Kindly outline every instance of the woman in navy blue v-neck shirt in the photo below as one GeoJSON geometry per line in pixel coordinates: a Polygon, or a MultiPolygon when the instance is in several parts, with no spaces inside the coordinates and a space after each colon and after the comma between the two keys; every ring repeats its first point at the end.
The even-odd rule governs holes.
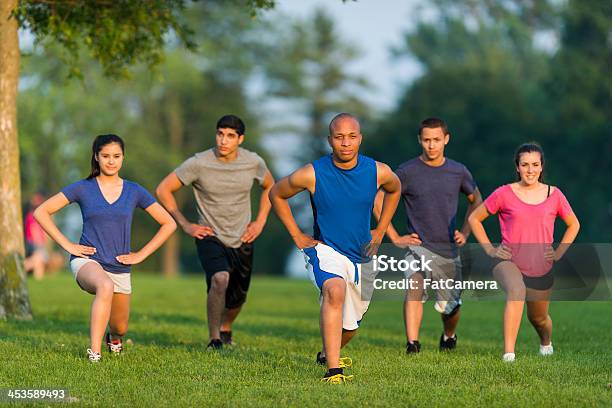
{"type": "Polygon", "coordinates": [[[106,343],[111,353],[120,353],[122,349],[122,338],[127,330],[130,306],[131,286],[130,271],[133,264],[140,263],[160,247],[176,228],[176,223],[163,207],[142,187],[136,183],[120,178],[119,174],[124,158],[124,141],[118,136],[110,134],[97,136],[92,147],[91,172],[87,178],[67,186],[36,209],[34,216],[45,231],[63,248],[71,254],[70,265],[77,283],[84,291],[95,295],[91,310],[90,336],[91,346],[86,352],[90,361],[99,361],[102,339],[107,326],[106,343]],[[153,238],[139,251],[131,253],[130,236],[133,213],[136,207],[146,210],[161,226],[153,238]],[[57,227],[50,216],[73,202],[79,203],[83,219],[83,231],[78,244],[70,242],[57,227]]]}

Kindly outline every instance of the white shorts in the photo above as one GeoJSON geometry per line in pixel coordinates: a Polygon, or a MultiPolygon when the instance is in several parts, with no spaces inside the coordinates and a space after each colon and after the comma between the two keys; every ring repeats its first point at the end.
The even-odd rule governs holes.
{"type": "MultiPolygon", "coordinates": [[[[431,271],[426,271],[423,278],[434,280],[444,280],[451,279],[455,281],[462,281],[462,264],[459,256],[452,258],[447,258],[437,254],[430,250],[422,246],[410,246],[407,252],[405,259],[409,261],[423,257],[427,260],[431,260],[431,271]]],[[[435,309],[439,312],[445,314],[452,314],[462,303],[461,298],[461,289],[442,289],[436,290],[436,300],[435,309]]],[[[417,271],[410,269],[405,272],[405,278],[410,278],[417,271]]],[[[423,295],[422,302],[426,302],[428,298],[427,291],[423,291],[423,295]]]]}
{"type": "MultiPolygon", "coordinates": [[[[79,270],[86,264],[90,262],[94,262],[99,265],[113,282],[114,286],[114,293],[131,294],[131,273],[112,273],[104,270],[98,262],[94,260],[85,258],[74,258],[70,263],[71,270],[76,281],[79,270]]],[[[77,282],[78,285],[78,279],[77,282]]]]}
{"type": "MultiPolygon", "coordinates": [[[[307,269],[314,285],[321,291],[324,283],[327,279],[338,277],[342,278],[346,283],[346,291],[343,309],[343,322],[342,327],[346,330],[354,330],[358,328],[363,316],[367,311],[370,302],[371,296],[366,298],[362,297],[362,280],[361,273],[362,269],[361,265],[352,262],[345,256],[325,244],[320,243],[313,247],[303,249],[307,269]]],[[[322,302],[322,296],[319,301],[322,302]]]]}

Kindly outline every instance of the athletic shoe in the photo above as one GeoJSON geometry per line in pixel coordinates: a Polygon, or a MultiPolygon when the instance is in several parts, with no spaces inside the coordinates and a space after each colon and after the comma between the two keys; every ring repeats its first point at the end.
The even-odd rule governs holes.
{"type": "MultiPolygon", "coordinates": [[[[338,384],[342,384],[348,381],[353,380],[354,376],[352,375],[347,376],[342,373],[340,368],[340,372],[339,373],[335,373],[335,374],[329,371],[325,374],[325,375],[321,380],[322,383],[338,385],[338,384]]],[[[334,372],[338,370],[337,368],[334,372]]]]}
{"type": "Polygon", "coordinates": [[[87,356],[90,362],[100,362],[101,358],[101,354],[96,352],[94,352],[90,349],[88,347],[87,352],[87,356]]]}
{"type": "Polygon", "coordinates": [[[115,339],[111,340],[110,332],[106,332],[105,340],[107,344],[109,352],[113,355],[117,355],[121,353],[123,349],[122,347],[122,343],[121,339],[115,339]]]}
{"type": "Polygon", "coordinates": [[[419,341],[417,340],[416,340],[412,342],[408,342],[406,348],[406,354],[414,354],[419,353],[421,349],[421,345],[419,341]]]}
{"type": "Polygon", "coordinates": [[[233,342],[232,335],[232,331],[220,331],[220,338],[224,345],[230,346],[234,346],[237,345],[233,342]]]}
{"type": "Polygon", "coordinates": [[[502,358],[504,362],[514,362],[515,360],[515,353],[505,353],[502,358]]]}
{"type": "Polygon", "coordinates": [[[552,342],[548,345],[540,345],[539,350],[539,354],[542,356],[548,356],[552,355],[554,351],[553,349],[552,342]]]}
{"type": "Polygon", "coordinates": [[[207,346],[207,350],[221,350],[223,347],[223,342],[219,339],[211,339],[207,346]]]}
{"type": "Polygon", "coordinates": [[[448,302],[443,300],[441,301],[436,301],[434,305],[434,309],[441,314],[445,312],[448,302]]]}
{"type": "MultiPolygon", "coordinates": [[[[345,368],[352,367],[352,359],[349,357],[340,357],[339,360],[339,368],[345,368]]],[[[326,357],[322,357],[320,352],[318,352],[316,358],[316,363],[322,365],[326,365],[326,357]]]]}
{"type": "Polygon", "coordinates": [[[448,351],[452,350],[456,348],[457,339],[457,335],[455,334],[454,333],[453,337],[446,338],[448,339],[444,340],[445,335],[446,334],[442,333],[440,339],[439,346],[439,350],[442,351],[448,351]]]}

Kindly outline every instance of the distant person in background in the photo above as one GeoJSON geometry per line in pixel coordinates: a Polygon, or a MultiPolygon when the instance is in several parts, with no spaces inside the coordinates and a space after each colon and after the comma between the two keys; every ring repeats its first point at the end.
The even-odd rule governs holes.
{"type": "Polygon", "coordinates": [[[561,258],[578,234],[580,224],[569,203],[559,188],[543,183],[544,167],[545,160],[542,148],[534,143],[527,143],[520,146],[515,153],[516,182],[499,187],[470,215],[469,220],[473,234],[493,261],[493,275],[505,290],[507,298],[504,314],[504,361],[512,363],[515,359],[515,346],[526,298],[528,318],[540,337],[540,354],[544,356],[553,355],[552,336],[552,321],[548,311],[550,297],[554,281],[552,270],[553,263],[561,258]],[[494,214],[498,215],[503,243],[496,248],[492,245],[482,224],[483,220],[494,214]],[[567,228],[557,249],[552,248],[554,237],[554,224],[557,216],[565,222],[567,228]]]}
{"type": "Polygon", "coordinates": [[[34,217],[51,238],[72,255],[70,265],[77,284],[85,291],[95,296],[91,309],[90,344],[87,355],[90,361],[97,362],[101,359],[101,344],[107,325],[106,341],[109,351],[114,355],[122,352],[122,337],[127,331],[130,307],[131,289],[131,265],[140,263],[160,247],[176,228],[176,224],[172,218],[142,186],[118,176],[124,160],[124,141],[118,136],[109,134],[97,136],[92,145],[91,172],[89,176],[66,187],[43,203],[35,210],[34,217]],[[73,202],[79,203],[83,219],[83,231],[78,244],[70,242],[56,226],[51,215],[73,202]],[[131,251],[131,231],[133,212],[137,207],[145,210],[161,225],[160,229],[144,247],[135,253],[131,251]]]}
{"type": "Polygon", "coordinates": [[[32,271],[33,277],[38,280],[44,277],[49,256],[47,245],[48,245],[48,239],[44,231],[35,219],[33,215],[34,211],[39,205],[43,203],[45,199],[43,195],[39,193],[35,193],[30,199],[28,209],[24,217],[24,229],[26,256],[24,263],[26,272],[32,271]]]}
{"type": "Polygon", "coordinates": [[[233,115],[227,115],[220,118],[216,125],[216,145],[186,160],[160,183],[156,191],[159,200],[172,215],[185,233],[194,238],[201,265],[206,274],[207,294],[207,312],[209,335],[208,350],[219,350],[225,345],[233,345],[232,326],[246,300],[252,274],[254,242],[261,233],[266,223],[271,207],[268,195],[274,180],[263,159],[257,154],[240,147],[245,138],[245,125],[241,119],[233,115]],[[199,218],[197,223],[191,223],[180,211],[173,193],[188,185],[193,187],[199,218]],[[251,221],[251,192],[254,181],[262,190],[257,216],[251,221]]]}
{"type": "Polygon", "coordinates": [[[35,209],[45,200],[45,196],[40,193],[35,193],[30,199],[24,219],[25,244],[26,256],[24,263],[26,273],[32,272],[33,276],[36,280],[40,280],[46,275],[52,274],[64,268],[65,260],[61,254],[53,250],[53,243],[48,238],[44,231],[33,216],[35,209]]]}

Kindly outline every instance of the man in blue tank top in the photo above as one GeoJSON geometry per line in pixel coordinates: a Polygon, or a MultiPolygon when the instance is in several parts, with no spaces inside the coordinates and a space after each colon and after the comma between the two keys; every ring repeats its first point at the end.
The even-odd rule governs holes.
{"type": "MultiPolygon", "coordinates": [[[[423,257],[430,261],[431,271],[408,271],[405,276],[416,284],[408,289],[404,307],[404,315],[407,341],[406,352],[411,354],[420,352],[419,331],[423,313],[423,303],[427,298],[427,293],[424,289],[424,279],[458,281],[462,279],[461,263],[458,248],[464,245],[471,229],[466,221],[470,213],[483,201],[470,172],[463,164],[445,157],[444,150],[450,139],[446,122],[437,118],[429,118],[422,121],[419,128],[418,141],[422,148],[422,154],[404,163],[395,171],[401,182],[401,193],[408,221],[407,234],[400,236],[390,223],[387,233],[392,242],[398,247],[407,248],[407,260],[417,259],[423,257]],[[459,193],[465,195],[469,204],[461,230],[457,229],[456,220],[459,193]]],[[[436,289],[437,302],[434,307],[441,314],[443,325],[443,332],[440,337],[439,348],[442,352],[456,348],[457,337],[455,331],[460,317],[461,293],[459,289],[436,289]]]]}
{"type": "Polygon", "coordinates": [[[387,165],[359,154],[359,149],[362,139],[359,123],[355,117],[346,113],[340,113],[330,123],[328,140],[333,153],[304,166],[275,184],[270,193],[270,197],[273,207],[299,249],[303,251],[313,282],[320,291],[321,312],[320,323],[323,345],[322,351],[317,355],[317,362],[327,366],[327,372],[322,381],[332,384],[339,384],[353,377],[344,375],[343,368],[353,365],[349,357],[340,358],[340,350],[355,334],[361,320],[369,305],[369,300],[361,291],[361,267],[378,248],[397,206],[400,196],[400,181],[387,165]],[[287,200],[305,189],[310,193],[314,219],[314,237],[308,236],[300,230],[293,216],[287,200]],[[380,220],[376,229],[370,231],[370,222],[375,198],[379,187],[385,191],[380,220]]]}

